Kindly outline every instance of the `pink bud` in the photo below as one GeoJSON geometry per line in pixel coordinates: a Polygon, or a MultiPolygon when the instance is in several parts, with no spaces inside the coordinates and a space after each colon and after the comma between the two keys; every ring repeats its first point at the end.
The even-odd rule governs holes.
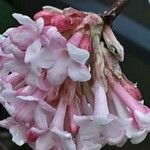
{"type": "Polygon", "coordinates": [[[90,36],[87,34],[85,34],[84,37],[83,37],[79,47],[82,49],[84,49],[90,52],[93,51],[91,49],[91,45],[90,36]]]}
{"type": "Polygon", "coordinates": [[[72,24],[70,18],[69,18],[65,16],[60,14],[61,15],[58,15],[54,16],[51,20],[51,25],[56,27],[60,32],[65,32],[63,31],[70,30],[72,28],[72,24]]]}
{"type": "Polygon", "coordinates": [[[51,19],[55,16],[61,13],[55,11],[51,11],[53,12],[47,10],[43,10],[41,11],[40,11],[34,15],[34,19],[36,20],[40,18],[41,17],[44,19],[45,23],[45,25],[51,25],[51,19]]]}
{"type": "Polygon", "coordinates": [[[72,135],[76,136],[74,135],[77,135],[79,127],[75,124],[74,119],[73,120],[74,115],[77,115],[77,110],[76,106],[74,102],[71,102],[73,103],[68,106],[68,110],[69,120],[68,118],[69,124],[70,133],[71,131],[72,135]]]}
{"type": "Polygon", "coordinates": [[[70,39],[69,38],[68,42],[76,46],[80,46],[79,45],[83,37],[83,32],[79,32],[81,31],[74,33],[70,39]]]}
{"type": "Polygon", "coordinates": [[[28,130],[26,134],[27,140],[30,142],[36,142],[36,141],[38,137],[39,136],[35,133],[34,133],[30,130],[28,130]]]}
{"type": "Polygon", "coordinates": [[[136,85],[131,82],[127,80],[121,80],[122,87],[123,86],[126,90],[126,91],[132,95],[136,100],[141,100],[142,98],[141,92],[139,90],[136,85]]]}

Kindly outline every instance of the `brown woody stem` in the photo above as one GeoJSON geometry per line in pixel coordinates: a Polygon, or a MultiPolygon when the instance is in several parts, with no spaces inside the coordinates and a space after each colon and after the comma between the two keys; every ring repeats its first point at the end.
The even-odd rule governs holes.
{"type": "Polygon", "coordinates": [[[111,25],[114,20],[123,10],[131,0],[116,0],[116,2],[114,2],[112,6],[101,15],[104,19],[105,24],[111,25]]]}

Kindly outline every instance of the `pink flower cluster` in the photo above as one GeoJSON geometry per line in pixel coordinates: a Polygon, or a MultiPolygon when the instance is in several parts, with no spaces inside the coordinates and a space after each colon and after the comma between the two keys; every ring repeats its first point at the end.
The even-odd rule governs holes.
{"type": "Polygon", "coordinates": [[[150,130],[150,109],[144,105],[141,99],[141,94],[136,85],[129,81],[122,72],[119,65],[119,61],[123,61],[124,57],[124,49],[115,37],[110,27],[104,24],[102,19],[98,15],[91,13],[83,12],[70,8],[64,9],[63,11],[52,7],[44,7],[44,9],[36,14],[33,20],[27,16],[15,13],[13,16],[21,25],[17,27],[8,29],[3,35],[0,35],[0,102],[10,115],[7,119],[0,121],[0,126],[8,129],[12,136],[12,141],[20,146],[26,143],[33,149],[38,150],[99,150],[106,144],[122,147],[128,139],[134,144],[142,142],[145,138],[150,130]]]}

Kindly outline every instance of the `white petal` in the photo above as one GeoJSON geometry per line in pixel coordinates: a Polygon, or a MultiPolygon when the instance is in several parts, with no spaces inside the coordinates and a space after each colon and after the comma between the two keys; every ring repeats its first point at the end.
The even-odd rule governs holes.
{"type": "Polygon", "coordinates": [[[28,16],[16,13],[12,14],[12,15],[20,24],[25,25],[35,25],[35,22],[29,17],[28,16]]]}
{"type": "Polygon", "coordinates": [[[48,80],[44,80],[41,76],[39,78],[39,75],[36,79],[36,84],[38,88],[44,91],[48,91],[50,85],[49,84],[48,80]]]}
{"type": "Polygon", "coordinates": [[[0,121],[0,126],[7,129],[10,129],[10,127],[16,125],[16,121],[13,119],[15,118],[9,117],[8,118],[0,121]]]}
{"type": "Polygon", "coordinates": [[[54,64],[56,59],[54,55],[53,57],[53,52],[47,51],[49,50],[42,49],[40,53],[39,52],[39,56],[38,54],[35,62],[40,68],[45,68],[45,69],[49,68],[54,64]]]}
{"type": "Polygon", "coordinates": [[[124,119],[124,124],[123,122],[122,126],[126,131],[126,136],[130,139],[131,143],[136,144],[140,143],[146,138],[148,131],[144,130],[139,130],[135,125],[134,127],[133,120],[132,118],[126,118],[128,119],[124,119]]]}
{"type": "Polygon", "coordinates": [[[46,134],[39,137],[36,142],[36,150],[50,150],[54,145],[55,144],[51,134],[50,132],[46,134]]]}
{"type": "Polygon", "coordinates": [[[58,85],[62,84],[65,79],[67,76],[67,75],[68,59],[62,56],[62,58],[58,58],[59,60],[54,64],[52,68],[47,71],[47,78],[50,83],[54,85],[58,85]]]}
{"type": "Polygon", "coordinates": [[[88,125],[94,121],[94,117],[92,116],[80,116],[74,115],[73,120],[74,118],[74,121],[77,125],[82,127],[86,126],[90,126],[88,125]]]}
{"type": "Polygon", "coordinates": [[[99,150],[103,147],[102,146],[100,143],[98,144],[95,143],[94,140],[90,139],[84,139],[80,138],[77,142],[78,148],[80,150],[99,150]]]}
{"type": "Polygon", "coordinates": [[[54,117],[51,123],[51,127],[57,129],[55,130],[59,129],[63,130],[64,125],[64,121],[67,107],[67,105],[64,101],[64,99],[62,96],[59,101],[59,104],[58,104],[56,112],[54,117]]]}
{"type": "Polygon", "coordinates": [[[94,115],[99,115],[104,117],[105,119],[105,115],[106,117],[109,113],[108,105],[107,101],[106,92],[104,88],[101,84],[97,83],[96,82],[94,86],[95,98],[95,104],[94,111],[94,115]]]}
{"type": "Polygon", "coordinates": [[[5,39],[6,38],[2,35],[0,35],[0,43],[2,43],[5,39]]]}
{"type": "Polygon", "coordinates": [[[14,46],[12,49],[12,53],[15,57],[19,59],[23,59],[25,54],[25,53],[20,50],[16,47],[14,46]]]}
{"type": "Polygon", "coordinates": [[[120,121],[117,117],[116,120],[114,117],[114,120],[113,120],[108,124],[106,126],[102,126],[101,131],[102,135],[104,135],[107,139],[107,140],[110,145],[117,145],[123,142],[123,141],[126,142],[125,139],[126,139],[125,136],[125,130],[123,129],[121,123],[120,125],[120,121]]]}
{"type": "Polygon", "coordinates": [[[99,150],[102,146],[104,143],[104,141],[100,140],[100,130],[99,126],[96,125],[90,117],[84,116],[82,121],[82,115],[81,117],[77,117],[76,115],[76,120],[78,125],[79,123],[80,128],[79,130],[77,142],[78,142],[77,144],[79,148],[79,149],[84,150],[99,150]]]}
{"type": "Polygon", "coordinates": [[[37,73],[39,72],[38,69],[40,68],[44,68],[46,69],[51,67],[54,63],[55,57],[54,59],[52,53],[51,53],[48,51],[44,49],[41,49],[41,42],[39,38],[38,40],[34,41],[27,49],[25,57],[25,62],[27,63],[31,63],[32,69],[33,71],[37,73]]]}
{"type": "Polygon", "coordinates": [[[12,141],[16,143],[17,145],[21,146],[25,143],[27,142],[26,136],[25,132],[26,134],[26,130],[23,126],[19,125],[15,125],[17,126],[12,126],[9,130],[13,137],[12,136],[12,141]]]}
{"type": "Polygon", "coordinates": [[[35,111],[34,118],[36,123],[40,128],[41,129],[47,129],[48,127],[47,119],[46,118],[46,114],[44,114],[44,113],[40,107],[38,105],[35,111]]]}
{"type": "Polygon", "coordinates": [[[70,78],[74,81],[80,81],[84,82],[90,80],[91,76],[91,75],[87,67],[84,65],[83,66],[79,64],[75,63],[71,63],[68,69],[68,74],[70,78]]]}
{"type": "Polygon", "coordinates": [[[41,135],[46,132],[44,131],[46,130],[42,130],[38,128],[32,127],[31,130],[31,132],[37,135],[41,135]]]}
{"type": "Polygon", "coordinates": [[[62,13],[64,11],[62,10],[52,6],[43,6],[43,8],[42,6],[43,10],[47,10],[51,12],[55,12],[62,13]]]}
{"type": "Polygon", "coordinates": [[[11,33],[17,29],[15,28],[10,28],[6,30],[3,34],[5,36],[9,36],[10,34],[11,33]]]}
{"type": "Polygon", "coordinates": [[[4,68],[5,68],[10,71],[20,73],[21,75],[25,75],[28,71],[28,67],[26,66],[27,65],[22,62],[14,59],[15,60],[7,61],[9,62],[5,63],[4,68]]]}
{"type": "Polygon", "coordinates": [[[41,33],[44,27],[44,22],[43,18],[39,18],[36,22],[36,25],[40,33],[41,33]]]}
{"type": "Polygon", "coordinates": [[[111,116],[105,117],[107,116],[95,116],[95,123],[98,125],[106,125],[110,123],[113,119],[111,116]]]}
{"type": "Polygon", "coordinates": [[[30,85],[34,87],[36,87],[36,75],[31,72],[28,72],[30,73],[26,76],[25,81],[28,85],[30,85]]]}
{"type": "Polygon", "coordinates": [[[76,150],[76,146],[72,138],[71,134],[64,131],[61,131],[57,129],[52,129],[51,131],[58,136],[59,140],[60,139],[64,150],[76,150]]]}
{"type": "Polygon", "coordinates": [[[54,108],[45,101],[41,100],[39,102],[40,107],[47,112],[50,112],[48,113],[54,114],[56,111],[56,109],[54,108]]]}
{"type": "Polygon", "coordinates": [[[136,120],[138,124],[141,129],[150,129],[150,112],[146,113],[141,112],[137,110],[134,110],[134,115],[136,120]]]}
{"type": "Polygon", "coordinates": [[[11,115],[15,112],[15,107],[10,105],[9,105],[6,101],[4,106],[8,113],[11,115]]]}
{"type": "Polygon", "coordinates": [[[143,142],[146,137],[148,133],[144,130],[142,131],[138,131],[133,134],[132,133],[131,143],[135,144],[139,144],[139,143],[143,142]]]}
{"type": "Polygon", "coordinates": [[[40,39],[38,39],[32,43],[27,49],[25,57],[25,62],[27,63],[35,61],[35,60],[37,61],[39,60],[36,60],[38,56],[39,58],[39,54],[41,51],[41,43],[40,39]]]}
{"type": "Polygon", "coordinates": [[[14,43],[13,45],[11,40],[10,37],[7,37],[3,42],[1,45],[1,48],[4,53],[9,54],[13,52],[15,55],[15,51],[16,52],[20,51],[16,45],[15,47],[14,43]]]}
{"type": "Polygon", "coordinates": [[[25,101],[38,101],[39,99],[35,97],[31,96],[17,96],[17,98],[25,101]]]}
{"type": "Polygon", "coordinates": [[[81,64],[85,64],[88,59],[90,55],[88,51],[83,49],[81,49],[69,43],[67,44],[67,48],[70,58],[71,56],[71,59],[81,64]]]}

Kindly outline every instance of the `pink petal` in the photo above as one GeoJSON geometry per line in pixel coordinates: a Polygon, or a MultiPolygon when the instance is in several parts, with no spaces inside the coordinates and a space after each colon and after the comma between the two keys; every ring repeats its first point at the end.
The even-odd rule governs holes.
{"type": "Polygon", "coordinates": [[[72,102],[68,107],[68,112],[67,110],[68,116],[68,124],[71,134],[75,136],[77,135],[79,127],[78,127],[74,121],[73,116],[77,114],[77,108],[75,102],[72,102]]]}
{"type": "Polygon", "coordinates": [[[130,118],[133,116],[130,116],[130,111],[129,113],[127,108],[122,102],[116,94],[112,92],[111,94],[113,98],[113,100],[118,116],[123,119],[122,122],[122,126],[126,132],[126,136],[130,139],[133,144],[137,144],[141,142],[146,138],[147,132],[145,129],[139,129],[138,125],[133,122],[135,121],[134,118],[130,118]]]}
{"type": "Polygon", "coordinates": [[[110,82],[116,94],[124,104],[126,104],[127,107],[132,110],[138,110],[142,112],[146,112],[145,113],[149,111],[149,109],[145,106],[143,105],[138,101],[127,91],[126,90],[114,76],[109,72],[107,72],[107,75],[110,82]]]}
{"type": "Polygon", "coordinates": [[[33,120],[34,110],[37,104],[34,102],[25,101],[23,100],[24,101],[19,100],[21,101],[17,101],[13,104],[12,104],[15,108],[15,112],[13,114],[18,121],[29,122],[33,120]]]}
{"type": "MultiPolygon", "coordinates": [[[[54,108],[46,102],[42,100],[39,100],[38,105],[39,103],[39,105],[42,109],[43,110],[47,113],[50,113],[51,115],[55,115],[54,114],[56,111],[56,109],[54,108]]],[[[49,116],[50,118],[50,115],[49,116]]]]}
{"type": "Polygon", "coordinates": [[[3,128],[10,129],[11,126],[15,126],[16,124],[16,122],[14,118],[10,117],[6,118],[8,119],[0,120],[0,126],[3,128]]]}
{"type": "Polygon", "coordinates": [[[38,31],[35,31],[35,29],[30,27],[31,26],[19,26],[19,27],[11,29],[5,32],[7,33],[4,34],[8,34],[8,36],[11,40],[12,44],[13,44],[19,48],[20,50],[25,51],[30,44],[35,40],[37,39],[39,35],[38,31]]]}
{"type": "Polygon", "coordinates": [[[122,85],[127,91],[128,92],[132,95],[135,99],[140,100],[142,99],[142,97],[141,93],[137,87],[137,85],[133,83],[130,81],[129,82],[126,78],[126,80],[121,80],[121,83],[122,85]]]}
{"type": "Polygon", "coordinates": [[[80,44],[83,37],[83,32],[79,31],[77,32],[75,32],[68,41],[68,43],[72,44],[73,45],[78,47],[80,44]]]}
{"type": "Polygon", "coordinates": [[[89,52],[93,51],[91,49],[91,40],[89,35],[87,34],[85,34],[84,37],[83,37],[81,42],[79,46],[81,49],[84,49],[88,51],[89,52]]]}
{"type": "Polygon", "coordinates": [[[57,31],[56,27],[52,27],[50,28],[49,28],[46,34],[48,39],[49,39],[50,45],[49,44],[50,47],[48,48],[52,51],[55,51],[53,50],[57,51],[64,50],[66,47],[67,42],[65,38],[57,31]]]}
{"type": "Polygon", "coordinates": [[[44,91],[48,91],[48,90],[50,86],[49,82],[47,81],[49,80],[45,80],[41,77],[37,77],[36,80],[36,84],[38,88],[44,91]]]}
{"type": "Polygon", "coordinates": [[[16,58],[22,60],[20,59],[24,59],[25,53],[20,50],[16,47],[14,45],[14,48],[12,48],[12,53],[16,58]]]}

